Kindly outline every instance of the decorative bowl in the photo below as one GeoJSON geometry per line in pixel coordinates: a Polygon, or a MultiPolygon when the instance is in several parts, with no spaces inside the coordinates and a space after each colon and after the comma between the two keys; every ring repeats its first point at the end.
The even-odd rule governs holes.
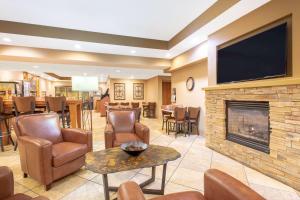
{"type": "Polygon", "coordinates": [[[148,148],[148,145],[142,142],[138,141],[132,141],[134,142],[130,142],[121,144],[120,148],[127,153],[133,156],[137,156],[142,152],[148,148]]]}

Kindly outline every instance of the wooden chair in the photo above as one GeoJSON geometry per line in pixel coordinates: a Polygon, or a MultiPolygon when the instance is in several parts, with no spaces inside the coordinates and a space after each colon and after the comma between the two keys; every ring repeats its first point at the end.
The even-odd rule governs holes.
{"type": "Polygon", "coordinates": [[[59,116],[59,117],[62,122],[63,129],[64,128],[66,123],[68,125],[66,126],[70,128],[70,113],[68,109],[67,110],[66,101],[66,97],[62,96],[60,97],[45,97],[46,106],[49,113],[50,112],[56,112],[59,116]]]}
{"type": "Polygon", "coordinates": [[[166,111],[166,110],[170,109],[170,105],[162,105],[161,109],[162,108],[161,112],[162,116],[162,129],[163,131],[165,125],[166,127],[166,134],[167,132],[167,125],[168,119],[172,118],[172,112],[166,111]]]}
{"type": "Polygon", "coordinates": [[[200,112],[200,107],[188,107],[188,115],[189,131],[188,130],[189,134],[193,132],[193,126],[196,126],[197,135],[199,135],[199,128],[200,112]]]}
{"type": "Polygon", "coordinates": [[[139,108],[139,102],[131,102],[132,109],[133,108],[139,108]]]}
{"type": "Polygon", "coordinates": [[[13,140],[11,136],[11,130],[9,122],[9,120],[13,118],[15,116],[11,113],[6,113],[4,110],[4,104],[3,99],[4,98],[0,97],[0,123],[4,123],[6,131],[7,132],[3,132],[1,126],[0,129],[0,144],[2,153],[4,151],[3,138],[6,137],[7,137],[7,141],[9,144],[9,140],[11,142],[13,146],[15,145],[13,140]]]}
{"type": "Polygon", "coordinates": [[[154,102],[149,102],[148,105],[148,109],[146,111],[146,116],[149,118],[155,118],[156,114],[156,103],[154,102]]]}
{"type": "Polygon", "coordinates": [[[169,134],[170,131],[175,132],[175,138],[180,132],[184,132],[186,135],[186,131],[183,129],[185,129],[187,124],[186,115],[186,110],[188,110],[184,107],[175,107],[174,112],[174,118],[172,118],[168,119],[167,133],[169,134]]]}
{"type": "MultiPolygon", "coordinates": [[[[37,113],[42,113],[42,111],[36,111],[35,108],[36,108],[35,103],[35,98],[34,96],[22,97],[16,97],[14,96],[12,97],[14,110],[15,112],[15,116],[25,115],[37,113]]],[[[14,149],[16,152],[16,150],[18,146],[18,142],[16,140],[16,145],[15,145],[14,149]]]]}

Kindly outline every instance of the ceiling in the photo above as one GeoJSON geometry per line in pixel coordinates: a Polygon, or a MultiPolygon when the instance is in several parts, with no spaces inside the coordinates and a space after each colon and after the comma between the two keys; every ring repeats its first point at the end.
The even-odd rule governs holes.
{"type": "Polygon", "coordinates": [[[80,0],[50,0],[46,1],[36,0],[0,0],[0,16],[1,20],[13,21],[34,24],[73,29],[113,34],[155,39],[162,40],[169,40],[213,4],[217,0],[90,0],[86,1],[80,0]]]}
{"type": "MultiPolygon", "coordinates": [[[[32,0],[0,0],[0,45],[16,46],[50,49],[120,55],[126,55],[132,57],[141,57],[160,58],[169,60],[206,41],[209,35],[268,2],[271,0],[167,0],[91,0],[87,1],[73,0],[50,0],[46,1],[32,0]]],[[[156,69],[148,67],[143,70],[128,66],[124,67],[111,65],[87,66],[83,67],[75,65],[47,64],[39,64],[37,59],[36,63],[26,63],[10,62],[10,68],[19,69],[28,65],[29,69],[36,64],[43,66],[38,70],[46,69],[56,73],[61,76],[70,76],[64,73],[81,74],[88,70],[95,70],[99,73],[118,78],[127,78],[132,76],[142,79],[163,73],[161,69],[156,69]],[[123,73],[115,73],[117,68],[121,68],[123,73]]],[[[11,60],[5,60],[0,64],[0,69],[6,67],[4,64],[11,60]]]]}

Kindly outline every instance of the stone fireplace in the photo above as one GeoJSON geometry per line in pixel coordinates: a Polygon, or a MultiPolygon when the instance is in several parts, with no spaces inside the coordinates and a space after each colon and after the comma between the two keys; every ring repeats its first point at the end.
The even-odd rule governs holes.
{"type": "Polygon", "coordinates": [[[251,148],[268,153],[269,153],[269,138],[270,134],[269,117],[269,102],[259,101],[236,101],[226,100],[226,139],[251,148]]]}
{"type": "Polygon", "coordinates": [[[300,191],[300,79],[275,79],[252,83],[236,83],[209,87],[205,88],[206,120],[205,134],[206,140],[206,146],[232,158],[267,175],[287,184],[300,191]],[[246,107],[240,107],[240,103],[246,104],[246,107]],[[262,145],[258,149],[256,145],[262,145]],[[257,105],[260,101],[262,105],[257,105]],[[255,107],[250,109],[253,105],[255,107]]]}

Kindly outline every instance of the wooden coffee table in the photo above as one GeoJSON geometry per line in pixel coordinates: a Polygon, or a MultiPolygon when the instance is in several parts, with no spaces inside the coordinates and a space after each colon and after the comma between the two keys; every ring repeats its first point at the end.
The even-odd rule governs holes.
{"type": "Polygon", "coordinates": [[[163,195],[164,193],[166,176],[167,162],[175,160],[181,156],[175,149],[168,147],[161,146],[157,145],[150,145],[147,149],[138,156],[132,156],[128,154],[122,150],[118,147],[95,152],[88,153],[86,161],[86,168],[96,173],[102,174],[103,178],[103,182],[104,190],[105,200],[109,200],[109,191],[117,191],[118,187],[109,186],[107,174],[137,169],[146,168],[152,167],[152,173],[151,178],[140,184],[142,191],[146,194],[154,194],[163,195]],[[160,189],[149,189],[143,188],[146,186],[155,181],[155,176],[156,166],[160,166],[158,165],[163,165],[162,181],[160,189]]]}

